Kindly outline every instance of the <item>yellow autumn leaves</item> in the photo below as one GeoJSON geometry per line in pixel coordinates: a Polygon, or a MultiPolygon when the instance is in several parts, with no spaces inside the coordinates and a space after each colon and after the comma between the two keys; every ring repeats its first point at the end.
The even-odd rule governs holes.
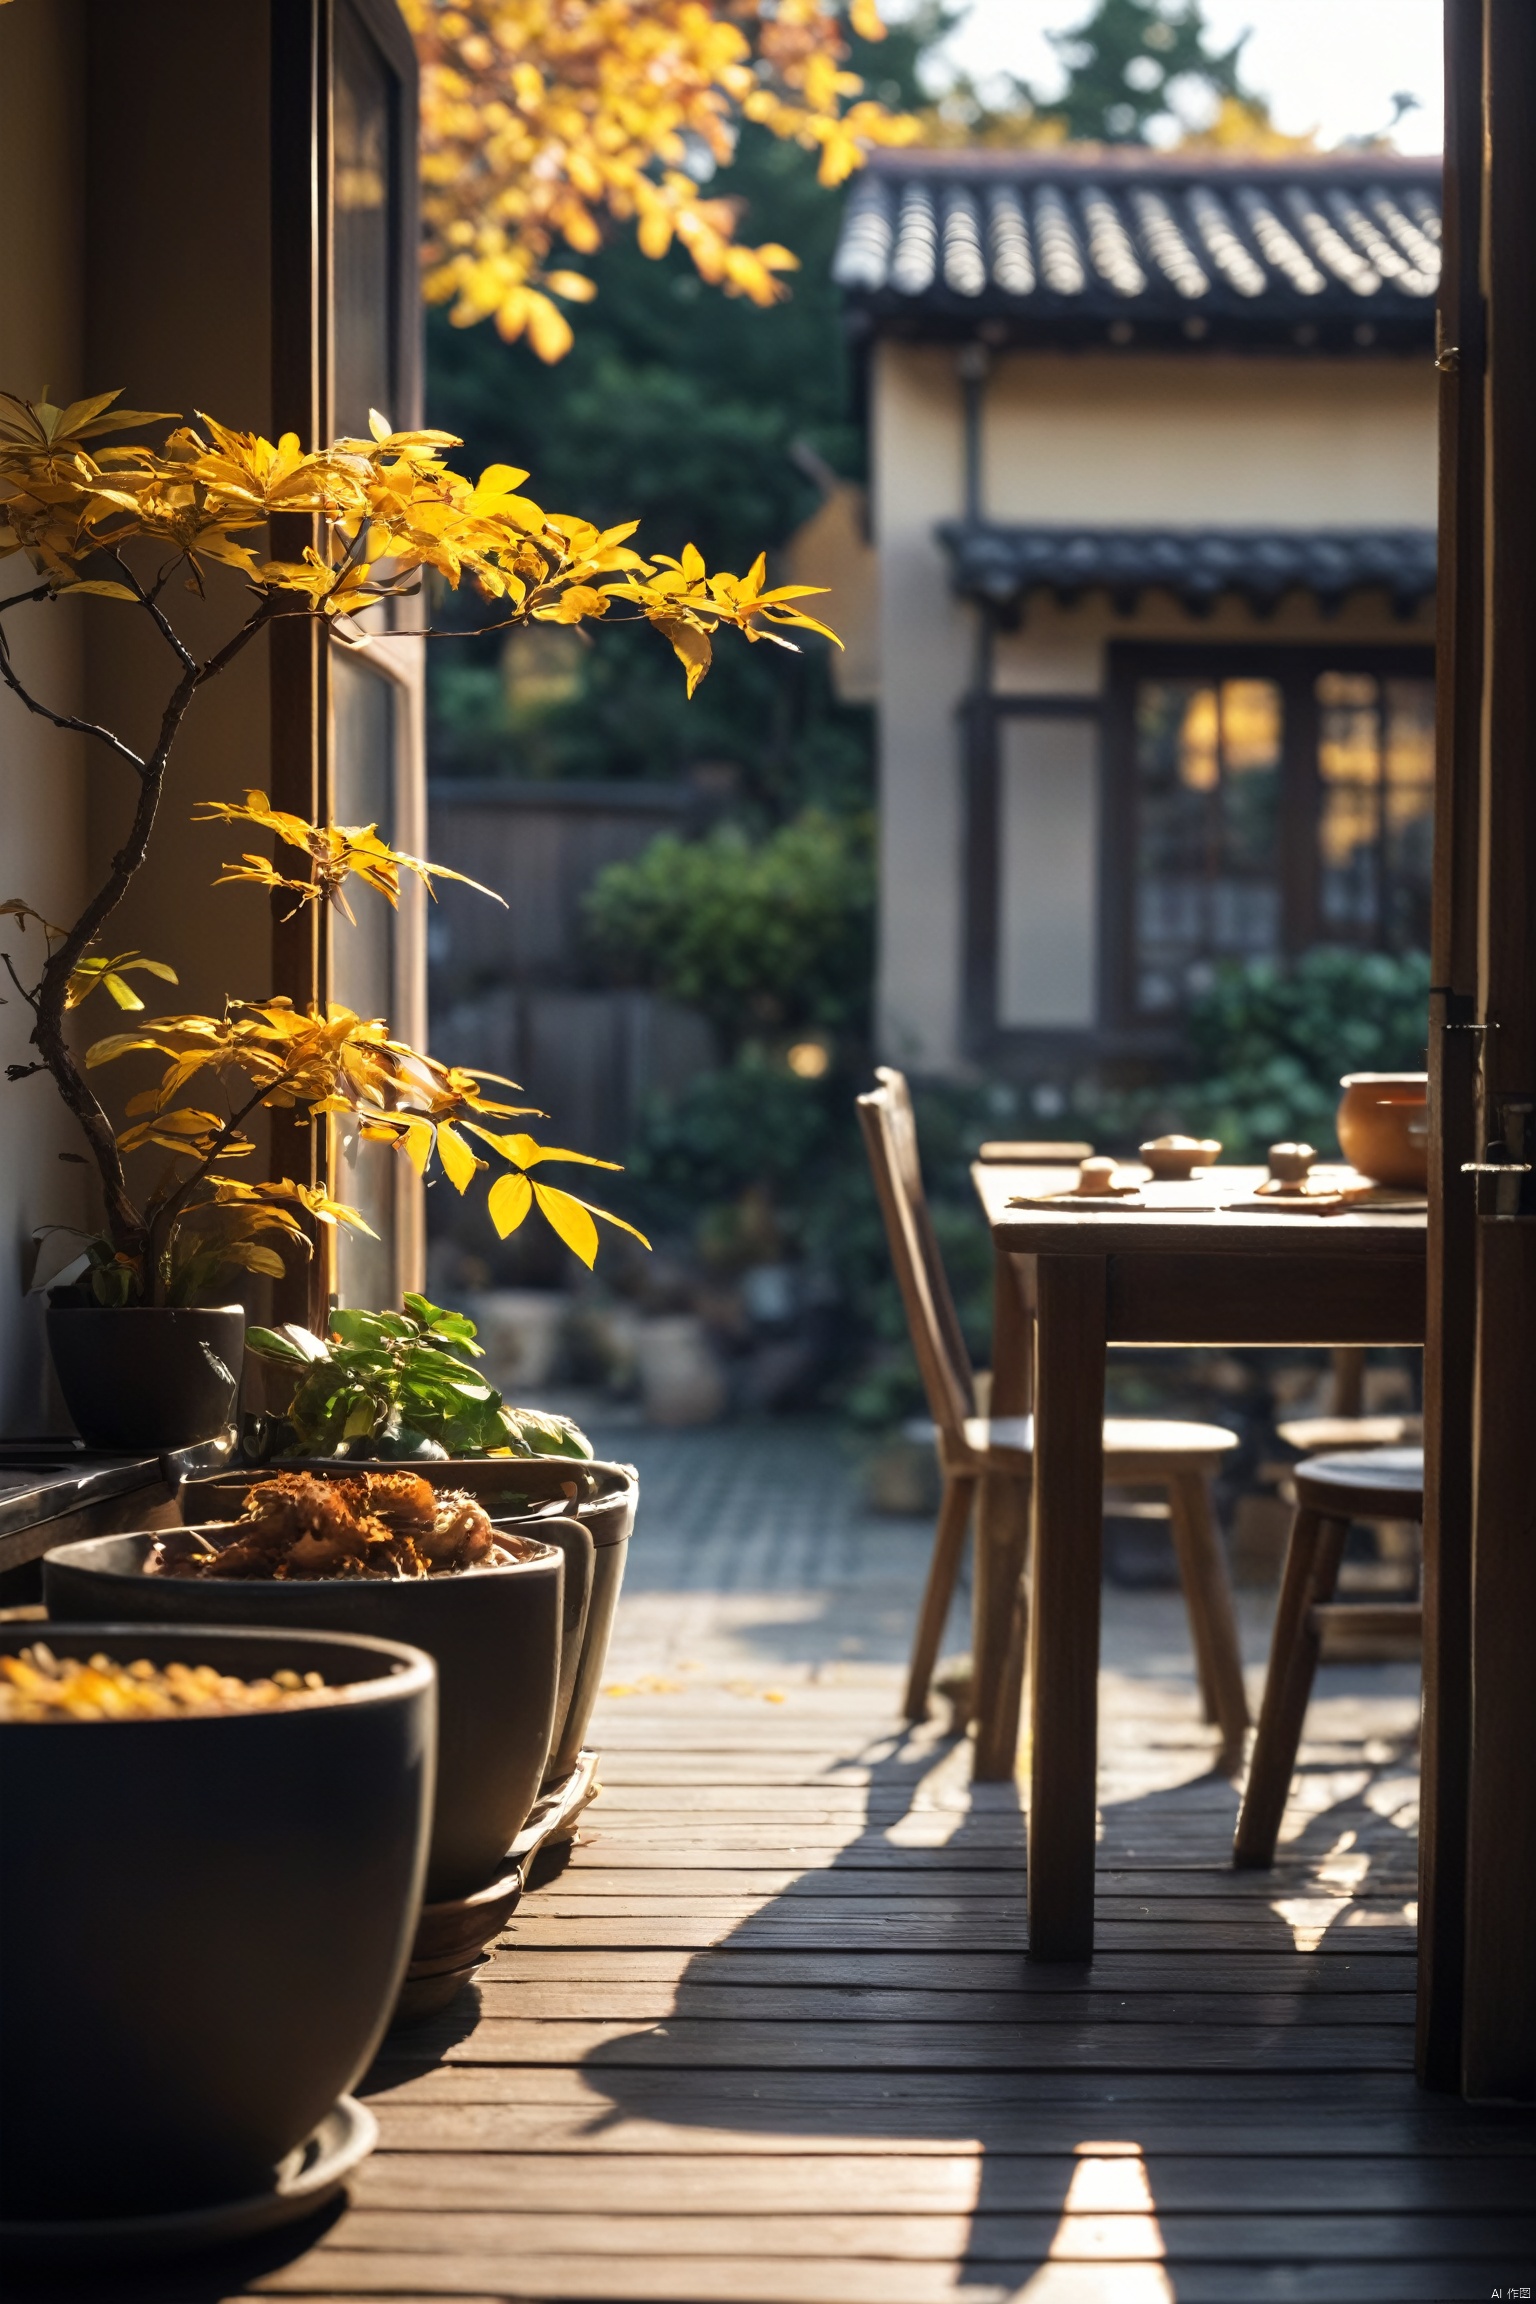
{"type": "MultiPolygon", "coordinates": [[[[0,394],[0,557],[24,556],[38,581],[7,606],[88,592],[137,607],[181,657],[184,700],[271,616],[305,616],[354,644],[367,642],[358,618],[383,601],[418,591],[428,570],[454,588],[468,579],[498,607],[497,623],[648,620],[679,656],[690,696],[708,669],[719,629],[793,648],[785,627],[835,636],[797,604],[817,587],[767,587],[763,556],[742,576],[709,572],[697,549],[646,559],[629,544],[636,522],[604,530],[543,508],[523,492],[526,471],[494,464],[473,483],[443,459],[457,441],[441,431],[397,431],[375,413],[368,436],[305,452],[291,434],[273,442],[200,416],[195,424],[118,408],[112,393],[61,406],[0,394]],[[179,638],[163,601],[178,571],[198,590],[219,566],[241,576],[256,601],[234,642],[199,666],[179,638]],[[264,557],[270,521],[299,515],[312,539],[298,559],[264,557]],[[111,441],[128,430],[165,439],[111,441]]],[[[317,1124],[336,1114],[398,1150],[425,1176],[434,1158],[459,1193],[489,1174],[488,1213],[504,1238],[536,1208],[577,1255],[592,1263],[599,1220],[634,1228],[529,1171],[554,1160],[614,1166],[493,1124],[533,1114],[486,1093],[493,1076],[442,1065],[391,1036],[387,1022],[337,1006],[303,1009],[277,998],[227,1003],[223,1014],[156,1017],[96,1041],[86,1056],[90,1070],[136,1054],[161,1060],[159,1084],[131,1099],[119,1155],[159,1150],[172,1164],[146,1204],[146,1225],[174,1262],[176,1229],[191,1227],[202,1269],[215,1270],[218,1254],[259,1273],[282,1268],[267,1238],[304,1239],[302,1218],[367,1227],[351,1208],[286,1181],[249,1184],[225,1171],[256,1148],[243,1123],[259,1108],[297,1110],[317,1124]],[[195,1099],[206,1081],[224,1090],[224,1114],[195,1099]]],[[[303,859],[290,871],[256,849],[224,864],[220,880],[251,885],[290,905],[335,904],[350,918],[350,882],[397,905],[403,878],[465,880],[385,842],[375,825],[315,825],[249,789],[241,800],[203,803],[198,819],[248,829],[303,859]]],[[[75,1008],[100,985],[120,1008],[143,1014],[134,974],[176,981],[171,968],[134,950],[105,956],[86,949],[70,969],[64,1005],[75,1008]]],[[[51,953],[68,934],[16,898],[0,911],[40,925],[51,953]]],[[[104,732],[141,775],[148,764],[104,732]]]]}
{"type": "Polygon", "coordinates": [[[524,337],[545,362],[561,358],[573,339],[559,302],[587,301],[595,291],[587,276],[551,264],[561,246],[588,255],[599,246],[605,216],[634,224],[641,249],[656,258],[678,240],[706,280],[764,306],[775,301],[796,257],[774,242],[754,247],[736,241],[737,203],[704,195],[699,178],[729,161],[743,119],[818,151],[821,182],[835,186],[861,165],[871,146],[913,141],[917,124],[864,97],[862,80],[847,67],[846,25],[870,41],[884,36],[876,0],[553,0],[401,0],[422,61],[422,208],[427,231],[426,292],[464,326],[490,317],[508,340],[524,337]]]}
{"type": "Polygon", "coordinates": [[[115,409],[116,393],[60,407],[0,393],[0,556],[25,551],[54,593],[91,593],[154,607],[166,577],[148,582],[124,553],[130,544],[157,547],[201,584],[206,562],[243,573],[276,613],[316,613],[333,622],[360,617],[386,599],[418,592],[426,570],[456,589],[466,578],[503,609],[502,622],[584,624],[626,609],[664,634],[685,668],[690,696],[710,664],[713,633],[728,624],[749,640],[784,640],[776,625],[836,636],[794,604],[820,588],[791,585],[765,590],[762,557],[745,577],[708,573],[697,550],[649,561],[629,546],[635,521],[603,530],[572,516],[549,513],[523,492],[526,470],[493,464],[473,483],[443,461],[458,439],[439,430],[396,431],[375,411],[369,436],[306,452],[291,433],[275,443],[200,416],[196,425],[174,424],[162,449],[142,442],[100,446],[102,434],[174,422],[168,417],[115,409]],[[298,560],[261,558],[253,546],[271,518],[294,513],[318,522],[321,536],[298,560]]]}
{"type": "MultiPolygon", "coordinates": [[[[282,1204],[294,1198],[291,1185],[244,1184],[218,1173],[218,1162],[248,1156],[255,1147],[237,1123],[255,1108],[299,1110],[313,1120],[333,1113],[357,1120],[364,1138],[392,1145],[424,1176],[435,1152],[448,1180],[461,1195],[493,1165],[466,1140],[473,1135],[507,1166],[489,1186],[488,1213],[504,1238],[536,1207],[589,1267],[598,1251],[597,1216],[643,1240],[625,1221],[525,1172],[550,1160],[614,1169],[618,1165],[580,1152],[543,1146],[528,1134],[487,1127],[486,1120],[534,1116],[532,1107],[501,1102],[485,1092],[491,1076],[444,1065],[391,1038],[386,1024],[333,1003],[321,1014],[279,998],[264,1002],[230,1002],[222,1016],[184,1015],[160,1018],[94,1042],[85,1059],[92,1070],[139,1052],[164,1060],[159,1085],[129,1099],[130,1122],[116,1140],[124,1155],[151,1147],[205,1165],[205,1195],[190,1213],[223,1207],[242,1210],[248,1228],[264,1205],[280,1207],[272,1227],[303,1236],[282,1204]],[[223,1085],[235,1119],[178,1098],[210,1077],[223,1085]]],[[[313,1216],[368,1229],[353,1209],[313,1193],[303,1202],[313,1216]]]]}

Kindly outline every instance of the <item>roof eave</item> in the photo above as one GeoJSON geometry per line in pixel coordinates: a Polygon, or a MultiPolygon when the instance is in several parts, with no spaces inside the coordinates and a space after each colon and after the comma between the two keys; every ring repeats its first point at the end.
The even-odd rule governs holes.
{"type": "Polygon", "coordinates": [[[845,325],[857,338],[946,343],[981,341],[998,350],[1066,350],[1107,354],[1156,351],[1187,355],[1234,351],[1317,356],[1418,356],[1434,350],[1434,307],[1364,314],[1361,310],[1315,312],[1298,298],[1294,310],[1257,314],[1231,310],[1147,312],[1139,302],[1134,317],[1097,309],[1016,310],[997,297],[966,298],[935,290],[915,299],[892,291],[843,291],[845,325]]]}

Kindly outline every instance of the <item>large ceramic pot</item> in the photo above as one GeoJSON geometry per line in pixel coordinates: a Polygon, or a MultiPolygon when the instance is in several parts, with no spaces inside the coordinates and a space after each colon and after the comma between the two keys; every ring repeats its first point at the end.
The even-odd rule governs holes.
{"type": "Polygon", "coordinates": [[[502,1870],[506,1851],[526,1820],[540,1789],[555,1728],[564,1560],[557,1545],[528,1542],[525,1557],[508,1566],[414,1579],[224,1580],[144,1574],[154,1537],[132,1534],[63,1544],[44,1557],[44,1595],[50,1614],[78,1622],[143,1620],[289,1627],[407,1641],[436,1660],[439,1679],[439,1765],[426,1888],[428,1902],[472,1894],[502,1870]]]}
{"type": "Polygon", "coordinates": [[[84,1627],[50,1623],[46,1639],[56,1654],[207,1663],[247,1679],[290,1668],[361,1688],[345,1702],[241,1715],[0,1724],[0,1939],[4,1944],[7,2007],[0,2033],[0,2099],[5,2109],[0,2198],[8,2223],[153,2215],[248,2197],[272,2186],[274,2166],[306,2139],[370,2063],[397,1995],[419,1909],[434,1776],[434,1668],[419,1651],[373,1640],[97,1620],[84,1627]]]}
{"type": "Polygon", "coordinates": [[[1380,1184],[1411,1190],[1427,1188],[1428,1090],[1427,1073],[1360,1073],[1344,1076],[1336,1124],[1343,1156],[1360,1175],[1380,1184]]]}
{"type": "MultiPolygon", "coordinates": [[[[562,1668],[560,1704],[545,1782],[550,1785],[569,1774],[584,1743],[600,1689],[638,1501],[638,1475],[633,1465],[541,1456],[537,1458],[473,1458],[360,1465],[352,1461],[320,1460],[293,1467],[325,1472],[410,1469],[441,1487],[460,1487],[477,1496],[500,1526],[552,1538],[548,1515],[559,1512],[591,1537],[591,1591],[574,1657],[568,1647],[562,1668]]],[[[237,1517],[249,1486],[277,1467],[187,1476],[177,1494],[182,1517],[189,1522],[237,1517]]],[[[580,1562],[571,1559],[567,1571],[585,1572],[580,1562]]]]}
{"type": "Polygon", "coordinates": [[[110,1451],[135,1452],[183,1447],[215,1438],[235,1422],[247,1315],[240,1306],[209,1308],[50,1306],[46,1317],[49,1346],[66,1404],[87,1446],[110,1451]]]}

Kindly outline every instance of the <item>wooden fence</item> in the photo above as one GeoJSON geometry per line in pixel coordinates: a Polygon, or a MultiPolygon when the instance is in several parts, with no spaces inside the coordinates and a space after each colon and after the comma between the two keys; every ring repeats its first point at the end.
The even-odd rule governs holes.
{"type": "Polygon", "coordinates": [[[709,804],[686,785],[600,782],[517,782],[487,779],[435,782],[430,790],[430,854],[434,861],[481,881],[506,899],[506,910],[469,890],[444,885],[429,926],[433,1052],[441,1058],[500,1072],[519,1081],[554,1120],[556,1138],[607,1157],[622,1158],[641,1105],[654,1091],[675,1091],[716,1061],[712,1034],[699,1016],[646,992],[596,984],[584,929],[582,899],[604,865],[638,855],[660,832],[698,829],[709,804]]]}

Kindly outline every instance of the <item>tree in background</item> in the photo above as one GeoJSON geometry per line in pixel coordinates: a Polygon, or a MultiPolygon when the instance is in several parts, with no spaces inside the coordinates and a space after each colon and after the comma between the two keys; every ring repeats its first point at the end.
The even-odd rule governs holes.
{"type": "Polygon", "coordinates": [[[819,182],[836,187],[861,164],[871,145],[912,141],[917,126],[865,95],[862,77],[849,69],[849,30],[866,44],[884,37],[876,0],[469,0],[401,0],[422,60],[422,184],[429,300],[450,303],[457,326],[491,318],[508,341],[526,337],[540,359],[555,362],[569,350],[573,333],[556,300],[585,303],[596,292],[591,274],[561,266],[560,255],[595,256],[610,220],[635,223],[638,247],[653,259],[681,243],[703,279],[763,307],[776,302],[797,256],[775,239],[750,247],[735,238],[740,211],[729,196],[703,188],[732,159],[741,125],[748,122],[817,155],[819,182]]]}
{"type": "Polygon", "coordinates": [[[1225,52],[1208,45],[1208,29],[1199,0],[1187,0],[1183,7],[1166,9],[1155,0],[1101,0],[1081,26],[1047,36],[1067,72],[1067,83],[1060,97],[1043,103],[1027,91],[1040,124],[1055,126],[1064,139],[1147,145],[1153,125],[1164,120],[1183,126],[1179,103],[1198,89],[1220,100],[1251,101],[1240,82],[1239,67],[1245,33],[1225,52]]]}
{"type": "MultiPolygon", "coordinates": [[[[640,514],[672,551],[693,539],[713,565],[732,538],[749,559],[762,543],[781,544],[819,502],[818,469],[859,478],[864,450],[853,401],[852,366],[829,268],[841,217],[841,193],[822,184],[817,154],[749,123],[713,188],[738,208],[750,233],[794,247],[802,259],[790,296],[767,308],[713,294],[681,245],[651,260],[631,235],[613,235],[586,264],[598,292],[567,358],[554,369],[489,328],[456,329],[441,309],[428,318],[428,397],[433,419],[465,438],[474,457],[531,464],[554,486],[570,475],[584,504],[640,514]]],[[[432,757],[435,773],[678,778],[697,768],[730,787],[754,824],[778,822],[813,801],[842,810],[869,804],[872,753],[868,709],[836,704],[823,652],[814,646],[766,679],[757,663],[722,664],[686,713],[638,649],[500,648],[465,640],[437,652],[431,669],[432,757]]],[[[920,62],[945,25],[932,7],[890,32],[877,48],[853,39],[853,65],[893,111],[921,103],[920,62]]]]}
{"type": "Polygon", "coordinates": [[[1312,148],[1312,136],[1288,137],[1274,127],[1266,101],[1242,84],[1240,66],[1246,32],[1225,51],[1211,46],[1200,0],[1169,8],[1159,0],[1100,0],[1080,25],[1047,35],[1066,71],[1066,84],[1059,96],[1044,99],[1018,75],[1002,74],[984,83],[955,74],[922,120],[925,142],[1047,148],[1069,141],[1140,146],[1171,141],[1186,149],[1227,149],[1274,153],[1312,148]]]}

